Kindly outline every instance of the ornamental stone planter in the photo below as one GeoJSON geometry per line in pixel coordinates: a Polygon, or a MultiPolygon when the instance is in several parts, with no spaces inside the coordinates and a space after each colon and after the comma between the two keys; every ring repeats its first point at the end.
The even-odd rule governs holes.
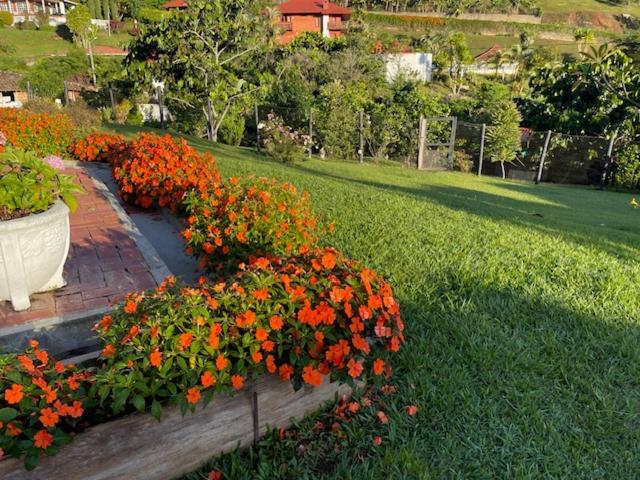
{"type": "Polygon", "coordinates": [[[69,250],[70,242],[69,210],[65,203],[58,199],[50,209],[45,212],[11,220],[0,222],[0,301],[11,300],[14,310],[24,310],[30,307],[29,294],[46,291],[65,286],[62,275],[64,264],[69,250]]]}
{"type": "Polygon", "coordinates": [[[351,391],[349,386],[328,382],[318,387],[307,387],[295,392],[290,383],[273,376],[263,376],[257,380],[254,387],[248,386],[232,396],[216,395],[206,408],[198,404],[195,413],[187,412],[183,418],[178,406],[165,408],[160,423],[149,414],[135,413],[95,426],[77,435],[71,443],[62,447],[55,457],[41,456],[39,466],[31,472],[25,471],[22,459],[6,458],[0,462],[0,479],[7,480],[110,480],[116,479],[139,480],[170,480],[197,469],[213,456],[250,444],[254,439],[266,432],[268,427],[275,428],[288,426],[293,418],[298,419],[318,409],[322,404],[351,391]]]}

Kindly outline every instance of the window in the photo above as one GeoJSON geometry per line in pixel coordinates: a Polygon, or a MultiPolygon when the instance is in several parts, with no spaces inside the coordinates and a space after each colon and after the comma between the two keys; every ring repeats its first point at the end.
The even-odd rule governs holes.
{"type": "Polygon", "coordinates": [[[16,11],[19,13],[25,13],[28,11],[27,8],[27,3],[25,2],[17,2],[16,5],[16,11]]]}
{"type": "Polygon", "coordinates": [[[10,12],[10,7],[8,2],[0,2],[0,11],[5,11],[10,12]]]}

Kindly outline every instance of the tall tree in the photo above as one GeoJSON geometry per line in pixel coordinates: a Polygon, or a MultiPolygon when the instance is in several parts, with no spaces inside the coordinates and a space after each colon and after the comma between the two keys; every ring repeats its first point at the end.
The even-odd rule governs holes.
{"type": "Polygon", "coordinates": [[[217,142],[218,133],[227,113],[235,106],[249,99],[260,92],[262,83],[265,79],[259,72],[264,50],[268,48],[274,36],[273,12],[258,0],[192,0],[187,12],[171,16],[160,23],[144,27],[140,36],[131,47],[126,63],[128,74],[137,81],[140,87],[148,89],[154,79],[164,82],[166,98],[186,108],[201,111],[207,122],[207,137],[217,142]]]}
{"type": "Polygon", "coordinates": [[[67,25],[77,41],[83,46],[81,47],[88,49],[93,83],[96,84],[95,64],[93,54],[93,43],[96,38],[96,27],[91,22],[91,15],[87,6],[83,5],[78,5],[67,14],[67,25]]]}
{"type": "Polygon", "coordinates": [[[521,149],[521,136],[519,127],[522,117],[513,101],[504,101],[495,105],[490,113],[490,125],[487,131],[487,137],[486,153],[492,162],[500,162],[501,168],[502,178],[505,178],[505,163],[514,160],[521,149]]]}

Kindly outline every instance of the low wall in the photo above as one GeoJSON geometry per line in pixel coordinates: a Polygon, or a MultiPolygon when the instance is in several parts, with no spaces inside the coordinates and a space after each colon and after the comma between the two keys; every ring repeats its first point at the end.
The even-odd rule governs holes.
{"type": "Polygon", "coordinates": [[[294,418],[299,419],[316,410],[324,403],[351,391],[348,386],[326,383],[319,387],[306,387],[295,393],[290,383],[273,376],[266,376],[258,379],[255,384],[256,403],[254,400],[254,391],[250,385],[232,396],[217,395],[205,409],[199,404],[195,413],[182,416],[178,406],[164,409],[161,423],[149,414],[133,414],[93,427],[78,435],[54,457],[41,457],[39,466],[31,472],[25,470],[21,459],[5,459],[0,462],[0,477],[4,480],[109,480],[116,479],[139,480],[169,480],[193,471],[218,454],[251,444],[255,433],[262,436],[269,428],[287,427],[294,418]],[[257,404],[257,411],[253,408],[257,404]]]}

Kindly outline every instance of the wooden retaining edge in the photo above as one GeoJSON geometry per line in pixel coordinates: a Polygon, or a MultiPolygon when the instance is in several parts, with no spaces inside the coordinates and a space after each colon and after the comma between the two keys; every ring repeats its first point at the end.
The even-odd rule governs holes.
{"type": "Polygon", "coordinates": [[[251,444],[254,440],[254,420],[258,420],[258,435],[262,435],[270,428],[288,427],[293,419],[299,419],[316,410],[323,404],[351,391],[350,386],[326,383],[319,387],[305,387],[295,393],[290,383],[273,376],[265,376],[232,396],[216,395],[205,409],[199,404],[195,413],[188,413],[183,417],[177,405],[163,409],[162,421],[158,422],[149,414],[135,413],[91,428],[80,434],[69,444],[61,448],[57,456],[51,457],[42,456],[38,467],[30,472],[25,470],[21,459],[6,459],[0,462],[0,479],[7,480],[105,480],[110,479],[145,480],[169,480],[193,471],[218,454],[251,444]],[[257,395],[259,411],[254,413],[254,391],[257,395]]]}

